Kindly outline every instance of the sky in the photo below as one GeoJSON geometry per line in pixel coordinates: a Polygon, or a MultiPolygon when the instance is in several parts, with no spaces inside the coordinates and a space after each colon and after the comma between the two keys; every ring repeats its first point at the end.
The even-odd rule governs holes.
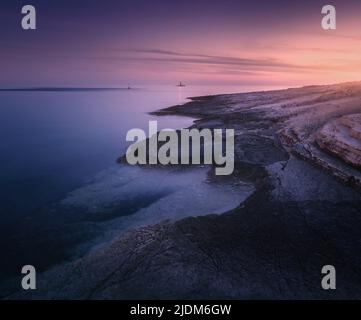
{"type": "Polygon", "coordinates": [[[361,0],[322,1],[316,0],[288,1],[282,0],[218,0],[75,0],[0,0],[0,87],[49,86],[115,86],[145,84],[171,84],[182,81],[188,84],[277,85],[286,86],[332,83],[357,80],[361,80],[361,0]],[[335,5],[337,14],[337,30],[323,30],[321,26],[321,7],[327,4],[335,5]],[[21,7],[27,4],[34,5],[37,13],[37,30],[25,30],[21,28],[21,7]]]}

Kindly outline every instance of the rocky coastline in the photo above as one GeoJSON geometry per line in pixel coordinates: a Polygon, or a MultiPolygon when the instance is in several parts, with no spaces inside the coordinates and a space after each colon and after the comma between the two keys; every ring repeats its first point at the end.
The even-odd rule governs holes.
{"type": "Polygon", "coordinates": [[[211,212],[207,216],[187,218],[176,222],[164,221],[158,224],[130,231],[114,240],[110,244],[75,261],[64,264],[39,275],[39,289],[34,292],[20,292],[7,298],[76,299],[188,299],[192,298],[213,299],[282,299],[361,298],[361,258],[360,254],[361,234],[361,196],[360,145],[361,82],[307,87],[283,90],[234,94],[192,98],[189,103],[157,111],[155,115],[184,115],[197,118],[193,126],[199,128],[233,128],[235,132],[235,178],[253,183],[256,191],[236,209],[221,215],[216,215],[211,212]],[[338,273],[337,290],[323,290],[321,286],[321,268],[325,265],[334,265],[338,273]]]}

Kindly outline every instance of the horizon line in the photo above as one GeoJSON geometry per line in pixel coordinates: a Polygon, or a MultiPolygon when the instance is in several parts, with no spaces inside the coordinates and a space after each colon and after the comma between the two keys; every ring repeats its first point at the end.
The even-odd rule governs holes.
{"type": "Polygon", "coordinates": [[[136,89],[138,88],[128,87],[77,87],[23,87],[19,88],[0,88],[0,92],[9,92],[30,91],[45,91],[49,92],[54,91],[52,92],[73,91],[112,91],[125,90],[136,89]]]}

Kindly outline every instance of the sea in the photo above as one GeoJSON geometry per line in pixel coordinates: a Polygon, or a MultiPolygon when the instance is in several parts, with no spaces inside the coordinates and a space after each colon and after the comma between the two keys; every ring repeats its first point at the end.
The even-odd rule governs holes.
{"type": "Polygon", "coordinates": [[[182,129],[191,125],[195,119],[178,116],[151,116],[149,112],[173,105],[185,104],[188,97],[230,93],[257,91],[277,88],[264,86],[227,86],[205,85],[178,87],[174,85],[137,85],[130,89],[88,88],[30,88],[0,91],[0,246],[1,252],[0,281],[5,283],[20,276],[21,267],[26,264],[34,265],[39,271],[44,271],[54,265],[75,259],[91,250],[101,250],[101,247],[127,231],[164,221],[174,221],[186,217],[213,213],[220,214],[237,206],[252,193],[254,187],[246,183],[235,186],[230,183],[210,183],[207,167],[188,168],[150,169],[119,164],[116,160],[124,154],[129,144],[126,140],[127,131],[136,127],[147,131],[149,120],[158,120],[158,128],[182,129]]]}

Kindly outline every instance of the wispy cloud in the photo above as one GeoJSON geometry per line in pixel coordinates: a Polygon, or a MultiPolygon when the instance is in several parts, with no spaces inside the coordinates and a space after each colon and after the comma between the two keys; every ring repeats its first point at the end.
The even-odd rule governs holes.
{"type": "Polygon", "coordinates": [[[192,53],[181,52],[159,49],[128,49],[126,50],[121,50],[122,53],[126,52],[134,54],[132,56],[128,55],[109,58],[115,60],[152,62],[165,63],[197,64],[200,65],[212,65],[217,66],[232,67],[238,70],[263,70],[276,69],[280,71],[299,71],[297,72],[307,71],[322,68],[322,66],[298,65],[283,62],[273,58],[266,58],[260,59],[244,57],[237,57],[192,53]]]}

